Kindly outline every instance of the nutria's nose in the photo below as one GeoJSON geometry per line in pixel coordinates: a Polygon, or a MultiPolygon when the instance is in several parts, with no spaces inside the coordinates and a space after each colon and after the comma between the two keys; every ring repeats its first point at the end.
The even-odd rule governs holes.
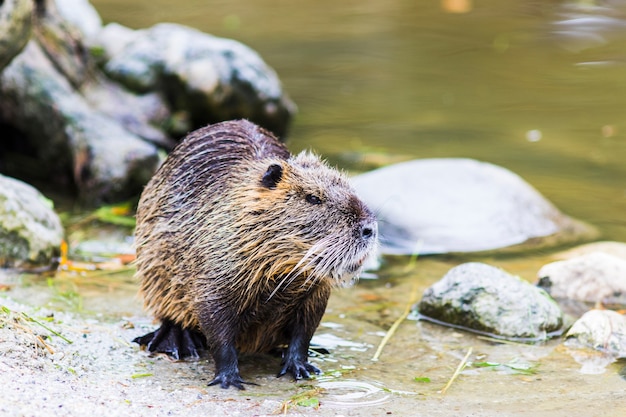
{"type": "Polygon", "coordinates": [[[377,223],[375,222],[368,222],[364,224],[363,223],[361,230],[361,234],[362,238],[367,239],[372,239],[376,237],[377,231],[377,223]]]}

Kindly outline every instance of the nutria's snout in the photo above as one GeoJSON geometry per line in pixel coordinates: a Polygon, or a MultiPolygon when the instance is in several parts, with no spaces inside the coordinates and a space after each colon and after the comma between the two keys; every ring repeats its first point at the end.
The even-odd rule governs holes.
{"type": "Polygon", "coordinates": [[[373,251],[378,243],[378,224],[375,215],[366,206],[362,205],[361,210],[360,222],[358,230],[358,237],[366,247],[367,256],[373,251]]]}
{"type": "Polygon", "coordinates": [[[370,218],[361,222],[359,233],[361,238],[366,241],[374,241],[377,239],[378,231],[378,227],[377,222],[375,218],[370,218]]]}
{"type": "MultiPolygon", "coordinates": [[[[345,246],[341,252],[341,256],[335,258],[333,269],[326,274],[335,280],[335,285],[342,286],[348,286],[352,285],[357,281],[362,271],[366,260],[373,254],[378,243],[378,225],[375,216],[364,206],[361,215],[361,219],[356,226],[351,244],[345,246]]],[[[332,249],[324,254],[325,259],[320,264],[329,264],[329,258],[332,259],[334,255],[332,249]]]]}
{"type": "Polygon", "coordinates": [[[350,205],[359,220],[359,224],[357,230],[357,237],[367,242],[370,241],[374,243],[377,239],[378,231],[377,219],[370,209],[355,195],[350,198],[350,205]]]}
{"type": "Polygon", "coordinates": [[[361,236],[362,238],[367,240],[371,239],[375,239],[377,234],[377,227],[376,223],[369,223],[368,221],[368,224],[363,225],[361,229],[361,236]]]}

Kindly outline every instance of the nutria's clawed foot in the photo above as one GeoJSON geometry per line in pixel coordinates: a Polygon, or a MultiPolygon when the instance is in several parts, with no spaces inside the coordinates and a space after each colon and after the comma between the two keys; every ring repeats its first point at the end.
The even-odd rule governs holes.
{"type": "Polygon", "coordinates": [[[242,379],[238,372],[233,373],[231,372],[221,372],[223,373],[218,373],[212,381],[208,383],[208,386],[219,385],[224,389],[228,389],[231,385],[241,390],[246,390],[243,384],[252,385],[259,385],[257,384],[245,381],[242,379]]]}
{"type": "Polygon", "coordinates": [[[164,320],[160,328],[143,336],[135,338],[133,342],[139,344],[142,348],[145,347],[150,353],[164,353],[176,360],[185,359],[185,358],[198,359],[203,351],[206,349],[206,341],[201,332],[185,328],[170,321],[164,320]]]}
{"type": "Polygon", "coordinates": [[[284,363],[282,368],[276,377],[280,377],[284,375],[288,372],[292,374],[295,380],[304,379],[309,379],[312,373],[315,374],[320,374],[321,370],[316,367],[305,360],[291,359],[286,359],[284,363]]]}

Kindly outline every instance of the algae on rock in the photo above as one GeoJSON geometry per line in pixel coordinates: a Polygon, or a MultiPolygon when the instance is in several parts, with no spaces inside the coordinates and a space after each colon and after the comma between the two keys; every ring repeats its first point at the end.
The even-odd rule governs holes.
{"type": "Polygon", "coordinates": [[[548,338],[550,333],[558,331],[563,323],[562,313],[556,302],[543,290],[498,268],[483,263],[471,262],[454,267],[440,280],[427,289],[418,305],[420,315],[455,326],[504,338],[542,340],[548,338]]]}
{"type": "Polygon", "coordinates": [[[63,231],[60,220],[51,208],[47,199],[38,191],[32,187],[20,181],[0,175],[0,267],[24,267],[52,265],[59,254],[63,231]]]}

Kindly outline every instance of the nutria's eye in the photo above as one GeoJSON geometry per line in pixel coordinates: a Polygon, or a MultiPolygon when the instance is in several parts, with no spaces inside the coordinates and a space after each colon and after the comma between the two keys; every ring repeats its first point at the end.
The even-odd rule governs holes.
{"type": "Polygon", "coordinates": [[[322,200],[318,197],[314,195],[311,194],[307,194],[306,197],[306,201],[311,204],[316,205],[318,205],[322,203],[322,200]]]}

